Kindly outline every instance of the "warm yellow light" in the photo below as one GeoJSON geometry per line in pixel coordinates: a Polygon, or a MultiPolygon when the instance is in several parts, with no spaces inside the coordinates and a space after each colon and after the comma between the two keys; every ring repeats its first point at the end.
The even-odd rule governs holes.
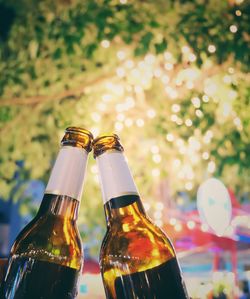
{"type": "Polygon", "coordinates": [[[177,223],[174,227],[174,229],[178,232],[180,232],[182,229],[182,225],[179,223],[177,223]]]}
{"type": "Polygon", "coordinates": [[[156,113],[154,109],[149,109],[147,112],[147,116],[150,118],[154,118],[156,115],[156,113]]]}
{"type": "Polygon", "coordinates": [[[197,97],[195,97],[191,99],[192,102],[195,108],[199,108],[201,104],[201,100],[197,97]]]}
{"type": "Polygon", "coordinates": [[[230,28],[229,28],[232,33],[236,33],[238,30],[237,26],[235,25],[231,25],[230,28]]]}
{"type": "Polygon", "coordinates": [[[170,83],[169,82],[170,80],[169,76],[165,75],[164,76],[163,75],[161,79],[164,84],[170,83]]]}
{"type": "Polygon", "coordinates": [[[125,76],[125,70],[121,67],[120,67],[116,69],[117,76],[120,78],[126,77],[125,76]]]}
{"type": "Polygon", "coordinates": [[[190,48],[188,46],[184,46],[181,48],[183,54],[184,53],[189,53],[190,52],[190,48]]]}
{"type": "Polygon", "coordinates": [[[130,127],[133,125],[133,120],[129,118],[126,118],[124,124],[125,122],[125,126],[130,127]]]}
{"type": "Polygon", "coordinates": [[[121,5],[122,4],[126,4],[127,2],[127,0],[120,0],[121,5]]]}
{"type": "Polygon", "coordinates": [[[167,51],[167,52],[164,53],[164,57],[166,60],[170,60],[172,57],[173,56],[172,53],[171,53],[167,51]]]}
{"type": "Polygon", "coordinates": [[[189,54],[188,58],[190,62],[192,62],[196,61],[196,55],[192,53],[190,54],[189,54]]]}
{"type": "Polygon", "coordinates": [[[167,141],[172,142],[174,139],[174,135],[170,133],[169,132],[166,136],[167,141]]]}
{"type": "Polygon", "coordinates": [[[156,209],[159,210],[163,210],[164,208],[164,206],[162,202],[157,202],[156,205],[156,209]]]}
{"type": "Polygon", "coordinates": [[[176,218],[170,218],[170,219],[169,223],[174,226],[177,222],[176,218]]]}
{"type": "Polygon", "coordinates": [[[212,44],[211,43],[208,47],[208,52],[211,53],[215,53],[216,51],[216,46],[212,44]]]}
{"type": "Polygon", "coordinates": [[[172,114],[170,118],[172,122],[176,122],[178,118],[177,115],[173,114],[173,116],[172,114]]]}
{"type": "Polygon", "coordinates": [[[195,114],[198,115],[196,116],[200,118],[203,117],[203,112],[201,110],[197,109],[195,112],[195,114]]]}
{"type": "Polygon", "coordinates": [[[243,13],[239,10],[236,10],[235,12],[236,16],[241,16],[242,14],[243,13]]]}
{"type": "Polygon", "coordinates": [[[105,40],[101,41],[101,46],[104,48],[109,48],[110,44],[110,41],[108,40],[105,40]]]}
{"type": "Polygon", "coordinates": [[[116,122],[115,124],[115,128],[117,131],[121,131],[123,128],[123,124],[120,122],[116,122]]]}
{"type": "Polygon", "coordinates": [[[158,168],[154,168],[152,171],[152,176],[155,177],[159,177],[160,175],[160,170],[158,168]]]}
{"type": "Polygon", "coordinates": [[[208,103],[209,101],[209,97],[207,95],[203,95],[202,98],[203,102],[208,103]]]}
{"type": "Polygon", "coordinates": [[[119,60],[124,60],[126,57],[126,55],[124,51],[121,50],[117,52],[117,56],[119,60]]]}
{"type": "Polygon", "coordinates": [[[125,66],[129,69],[133,68],[134,66],[134,62],[132,60],[128,60],[125,62],[125,66]]]}
{"type": "Polygon", "coordinates": [[[171,110],[176,113],[180,111],[180,105],[176,104],[174,104],[173,106],[172,104],[171,110]]]}
{"type": "Polygon", "coordinates": [[[173,64],[169,62],[167,62],[166,64],[165,62],[164,68],[169,71],[173,69],[173,64]]]}
{"type": "Polygon", "coordinates": [[[208,152],[204,152],[202,155],[202,157],[205,161],[206,160],[209,158],[209,153],[208,152]]]}
{"type": "Polygon", "coordinates": [[[136,125],[139,127],[143,127],[144,125],[144,120],[142,119],[137,119],[136,121],[136,125]]]}

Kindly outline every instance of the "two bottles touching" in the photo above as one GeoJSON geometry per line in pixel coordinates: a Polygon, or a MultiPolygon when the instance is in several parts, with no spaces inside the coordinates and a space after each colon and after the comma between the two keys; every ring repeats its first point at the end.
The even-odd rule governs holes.
{"type": "Polygon", "coordinates": [[[81,196],[88,154],[93,146],[94,156],[98,165],[101,188],[107,225],[107,231],[102,243],[100,255],[100,268],[107,299],[179,299],[188,298],[183,281],[173,246],[164,232],[153,223],[145,213],[140,197],[123,154],[123,148],[117,135],[108,135],[97,138],[93,141],[93,136],[89,131],[80,128],[70,127],[66,131],[62,141],[62,145],[54,166],[39,210],[36,216],[21,232],[12,246],[7,272],[1,287],[0,294],[0,299],[70,299],[77,298],[77,282],[83,263],[82,244],[76,223],[81,196]]]}

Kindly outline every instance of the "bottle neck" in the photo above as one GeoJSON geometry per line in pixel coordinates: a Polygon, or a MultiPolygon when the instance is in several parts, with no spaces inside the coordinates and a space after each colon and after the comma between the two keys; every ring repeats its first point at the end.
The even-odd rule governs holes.
{"type": "Polygon", "coordinates": [[[45,215],[51,215],[61,217],[66,219],[67,220],[76,221],[78,217],[79,201],[70,197],[62,195],[46,194],[45,194],[38,212],[37,217],[39,217],[45,215]]]}
{"type": "Polygon", "coordinates": [[[132,176],[124,156],[122,152],[116,151],[109,151],[103,154],[102,154],[96,158],[99,171],[99,176],[106,217],[107,225],[109,226],[116,222],[116,224],[123,222],[125,218],[130,218],[131,221],[136,221],[137,218],[145,214],[139,195],[132,176]]]}
{"type": "Polygon", "coordinates": [[[146,214],[142,203],[138,195],[125,195],[115,198],[113,198],[105,203],[104,207],[107,225],[109,228],[114,224],[120,228],[126,230],[126,226],[130,224],[134,224],[140,221],[146,214]]]}
{"type": "Polygon", "coordinates": [[[63,146],[60,150],[54,165],[46,188],[44,197],[39,210],[37,216],[48,214],[59,216],[67,219],[76,220],[78,215],[78,210],[82,194],[88,154],[84,149],[70,146],[63,146]]]}
{"type": "Polygon", "coordinates": [[[109,151],[103,154],[102,154],[96,158],[97,163],[99,171],[99,177],[101,188],[103,200],[104,204],[110,200],[116,198],[120,197],[124,195],[137,195],[138,197],[138,192],[136,187],[132,176],[124,156],[122,152],[116,151],[109,151]]]}
{"type": "Polygon", "coordinates": [[[67,146],[63,146],[60,150],[51,173],[45,192],[45,194],[49,194],[67,196],[80,201],[82,196],[83,186],[88,154],[84,149],[76,147],[67,146]]]}

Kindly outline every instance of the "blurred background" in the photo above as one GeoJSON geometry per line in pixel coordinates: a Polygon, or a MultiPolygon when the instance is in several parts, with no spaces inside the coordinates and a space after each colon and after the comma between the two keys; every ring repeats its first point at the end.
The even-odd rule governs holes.
{"type": "MultiPolygon", "coordinates": [[[[250,267],[250,101],[249,74],[250,46],[249,23],[250,3],[246,0],[193,0],[159,0],[155,1],[139,0],[58,0],[54,1],[42,0],[0,0],[0,257],[8,256],[11,244],[23,226],[33,218],[39,206],[65,128],[72,125],[84,127],[92,131],[95,136],[108,132],[115,132],[120,136],[128,161],[148,214],[171,237],[177,252],[191,298],[221,298],[223,292],[229,298],[248,298],[242,296],[249,291],[250,267]],[[210,181],[205,192],[200,192],[197,206],[197,191],[203,182],[213,177],[221,181],[210,181]],[[214,192],[210,195],[209,190],[217,190],[219,182],[227,188],[222,192],[214,192]]],[[[100,246],[106,227],[96,165],[92,155],[89,159],[87,175],[78,223],[85,249],[85,265],[80,282],[80,298],[105,298],[99,273],[98,258],[100,246]]]]}

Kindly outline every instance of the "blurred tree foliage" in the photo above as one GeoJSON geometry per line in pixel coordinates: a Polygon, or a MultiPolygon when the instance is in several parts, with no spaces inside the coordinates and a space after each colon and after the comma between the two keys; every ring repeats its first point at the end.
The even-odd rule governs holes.
{"type": "MultiPolygon", "coordinates": [[[[215,175],[219,177],[241,197],[249,191],[250,166],[250,110],[249,67],[250,51],[249,42],[250,6],[248,1],[233,0],[225,1],[206,0],[186,1],[160,0],[156,1],[112,0],[81,1],[77,0],[36,1],[32,0],[0,0],[0,132],[1,136],[0,169],[0,196],[5,199],[21,200],[26,183],[32,178],[47,181],[53,161],[58,151],[58,145],[64,129],[69,125],[77,125],[89,128],[95,128],[99,118],[92,115],[98,111],[103,131],[115,131],[117,119],[124,122],[118,114],[117,102],[102,103],[101,99],[105,93],[105,84],[112,82],[119,85],[121,80],[129,85],[129,77],[121,78],[117,76],[117,68],[121,62],[117,57],[119,50],[125,50],[127,57],[137,62],[143,60],[149,53],[161,61],[166,53],[172,53],[174,69],[170,79],[191,66],[201,74],[202,81],[191,88],[185,87],[174,102],[182,108],[176,112],[179,118],[192,120],[192,126],[171,121],[172,105],[160,83],[153,78],[143,92],[143,98],[135,96],[135,105],[128,114],[131,119],[144,119],[143,129],[127,125],[120,134],[142,195],[146,198],[153,197],[160,181],[167,178],[170,182],[172,196],[185,189],[186,177],[177,177],[171,169],[173,160],[191,164],[188,155],[178,152],[178,142],[169,143],[165,137],[170,131],[176,139],[187,144],[192,142],[191,137],[202,139],[210,129],[213,133],[212,141],[196,150],[209,152],[209,159],[216,164],[215,175]],[[201,101],[199,114],[191,101],[192,97],[204,97],[204,82],[209,85],[209,79],[218,81],[219,91],[211,96],[213,101],[201,101]],[[151,149],[156,144],[160,150],[161,162],[155,165],[151,149]],[[184,47],[189,47],[194,58],[189,61],[184,59],[185,51],[184,47]],[[150,109],[156,112],[156,116],[149,119],[145,116],[150,109]],[[229,115],[224,111],[228,107],[232,110],[229,115]],[[157,169],[161,172],[158,178],[157,169]]],[[[102,225],[103,221],[100,195],[96,181],[96,172],[92,156],[90,162],[91,172],[88,176],[85,189],[80,222],[94,228],[98,224],[102,225]]],[[[204,159],[194,167],[194,178],[190,176],[193,186],[186,191],[194,198],[196,187],[207,175],[207,158],[203,155],[204,159]]],[[[117,92],[117,99],[123,96],[117,92]]]]}

